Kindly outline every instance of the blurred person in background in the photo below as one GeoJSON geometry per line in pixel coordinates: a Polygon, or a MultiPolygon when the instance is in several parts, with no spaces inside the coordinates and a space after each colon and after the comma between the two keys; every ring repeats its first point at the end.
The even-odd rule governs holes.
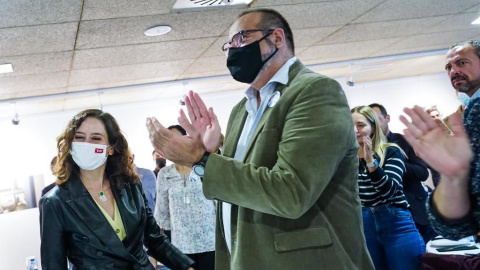
{"type": "Polygon", "coordinates": [[[380,121],[375,111],[370,106],[358,106],[351,110],[357,136],[357,141],[360,146],[358,153],[359,162],[358,173],[359,194],[362,205],[363,226],[368,249],[375,266],[375,270],[411,270],[420,269],[421,256],[425,251],[425,244],[415,225],[409,209],[409,204],[403,191],[402,177],[405,172],[404,153],[402,149],[394,143],[388,143],[386,138],[381,128],[380,121]]]}
{"type": "Polygon", "coordinates": [[[155,163],[155,168],[153,171],[155,178],[158,176],[158,172],[164,167],[166,166],[166,159],[162,157],[159,153],[154,150],[152,153],[152,157],[155,163]]]}
{"type": "Polygon", "coordinates": [[[408,143],[401,134],[391,132],[389,128],[390,116],[383,105],[375,103],[369,105],[377,114],[382,131],[388,142],[394,143],[402,149],[406,158],[404,159],[405,171],[402,178],[403,191],[410,206],[415,225],[422,236],[425,244],[432,239],[437,236],[437,234],[430,225],[428,219],[425,205],[427,200],[428,194],[423,183],[427,181],[429,174],[427,164],[419,157],[417,155],[415,151],[408,143]]]}
{"type": "MultiPolygon", "coordinates": [[[[191,167],[174,163],[161,169],[158,175],[157,182],[157,203],[154,215],[160,227],[167,232],[171,234],[171,240],[174,245],[195,261],[194,268],[198,270],[214,270],[215,260],[215,201],[206,199],[203,193],[201,180],[199,176],[192,172],[191,167]]],[[[167,128],[182,136],[187,135],[186,131],[179,125],[174,125],[167,128]]]]}
{"type": "MultiPolygon", "coordinates": [[[[143,168],[137,167],[134,163],[134,166],[135,170],[140,177],[140,181],[141,181],[144,193],[148,201],[148,205],[150,208],[152,213],[153,213],[155,208],[156,192],[156,178],[154,174],[151,170],[143,168]]],[[[135,156],[133,153],[132,155],[132,159],[134,162],[135,158],[135,156]]]]}
{"type": "Polygon", "coordinates": [[[442,118],[442,117],[439,111],[436,106],[432,106],[432,107],[426,110],[426,111],[430,116],[433,120],[437,119],[441,120],[442,118]]]}

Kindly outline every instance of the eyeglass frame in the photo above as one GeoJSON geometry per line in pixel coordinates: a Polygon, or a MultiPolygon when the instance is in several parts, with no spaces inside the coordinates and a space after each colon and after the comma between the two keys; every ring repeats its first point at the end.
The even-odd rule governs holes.
{"type": "Polygon", "coordinates": [[[230,48],[234,47],[232,44],[235,37],[235,36],[240,35],[241,39],[241,43],[237,45],[236,43],[235,46],[236,47],[241,47],[246,38],[243,35],[246,33],[255,32],[260,31],[265,32],[269,31],[271,33],[266,34],[261,38],[263,38],[271,34],[276,29],[274,28],[265,28],[261,29],[252,29],[242,30],[238,32],[233,35],[231,40],[224,43],[221,48],[224,53],[228,55],[228,52],[230,48]],[[228,45],[230,47],[226,48],[224,48],[228,45]]]}

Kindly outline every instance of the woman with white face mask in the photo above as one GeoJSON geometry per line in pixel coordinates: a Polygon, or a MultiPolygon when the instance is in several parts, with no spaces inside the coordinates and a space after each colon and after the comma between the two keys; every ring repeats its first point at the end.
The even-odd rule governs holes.
{"type": "Polygon", "coordinates": [[[147,248],[148,254],[172,269],[192,269],[193,261],[183,254],[169,242],[156,223],[142,189],[138,176],[135,172],[127,142],[122,134],[116,121],[110,114],[94,109],[81,111],[70,121],[65,130],[57,139],[58,155],[57,186],[40,200],[41,246],[42,269],[67,269],[67,257],[76,269],[154,269],[143,247],[147,248]]]}

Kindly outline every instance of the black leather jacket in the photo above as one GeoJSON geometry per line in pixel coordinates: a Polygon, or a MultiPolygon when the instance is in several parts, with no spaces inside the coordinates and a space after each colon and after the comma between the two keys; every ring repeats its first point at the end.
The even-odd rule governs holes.
{"type": "Polygon", "coordinates": [[[170,268],[176,270],[186,270],[194,263],[191,259],[182,253],[169,242],[166,236],[162,234],[149,208],[140,183],[136,185],[128,183],[121,190],[114,188],[115,184],[111,182],[112,191],[119,209],[127,235],[124,240],[120,241],[116,234],[86,189],[78,178],[73,177],[63,184],[55,188],[40,200],[41,255],[42,269],[47,270],[67,269],[67,257],[78,270],[94,269],[144,269],[152,270],[153,268],[142,246],[146,245],[149,254],[170,268]]]}

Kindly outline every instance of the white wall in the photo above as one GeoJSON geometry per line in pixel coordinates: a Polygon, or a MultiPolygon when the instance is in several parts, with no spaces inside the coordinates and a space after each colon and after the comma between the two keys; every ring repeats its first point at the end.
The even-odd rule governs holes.
{"type": "Polygon", "coordinates": [[[0,214],[0,237],[1,241],[0,248],[0,270],[21,270],[26,269],[26,258],[34,255],[39,263],[40,259],[40,240],[39,217],[39,213],[38,208],[33,208],[6,214],[0,214]]]}
{"type": "Polygon", "coordinates": [[[403,133],[404,125],[399,121],[399,116],[403,114],[404,107],[413,107],[413,105],[418,105],[427,108],[436,105],[440,112],[445,117],[455,112],[460,104],[457,100],[455,92],[446,73],[433,74],[435,75],[413,77],[394,80],[376,82],[359,85],[354,87],[350,87],[342,84],[345,91],[351,107],[362,105],[368,105],[372,103],[379,103],[383,105],[391,117],[390,128],[393,132],[403,133]]]}
{"type": "MultiPolygon", "coordinates": [[[[44,174],[46,185],[54,180],[49,172],[49,162],[56,152],[55,139],[77,111],[61,113],[22,118],[19,126],[13,126],[9,119],[0,120],[0,148],[3,152],[0,156],[0,170],[3,174],[0,178],[0,188],[9,186],[14,179],[30,175],[44,174]]],[[[456,99],[455,93],[446,75],[442,73],[433,75],[363,84],[358,84],[354,87],[346,86],[344,80],[339,80],[344,88],[351,107],[359,105],[367,105],[374,102],[383,104],[391,116],[390,130],[402,133],[403,126],[398,119],[404,107],[410,107],[416,104],[427,107],[436,105],[445,116],[455,111],[459,103],[456,99]]],[[[180,106],[177,98],[140,103],[104,107],[104,110],[110,113],[116,118],[136,156],[136,164],[140,167],[153,168],[154,164],[151,158],[152,150],[145,125],[145,117],[156,116],[164,126],[175,124],[180,106]]],[[[27,256],[39,254],[38,223],[38,211],[33,211],[0,215],[0,232],[25,231],[21,235],[6,233],[0,235],[2,245],[27,242],[29,250],[21,248],[3,248],[0,252],[1,269],[21,269],[27,256]]],[[[243,97],[243,90],[229,93],[203,95],[207,106],[213,106],[223,127],[225,128],[229,113],[234,104],[243,97]]]]}

